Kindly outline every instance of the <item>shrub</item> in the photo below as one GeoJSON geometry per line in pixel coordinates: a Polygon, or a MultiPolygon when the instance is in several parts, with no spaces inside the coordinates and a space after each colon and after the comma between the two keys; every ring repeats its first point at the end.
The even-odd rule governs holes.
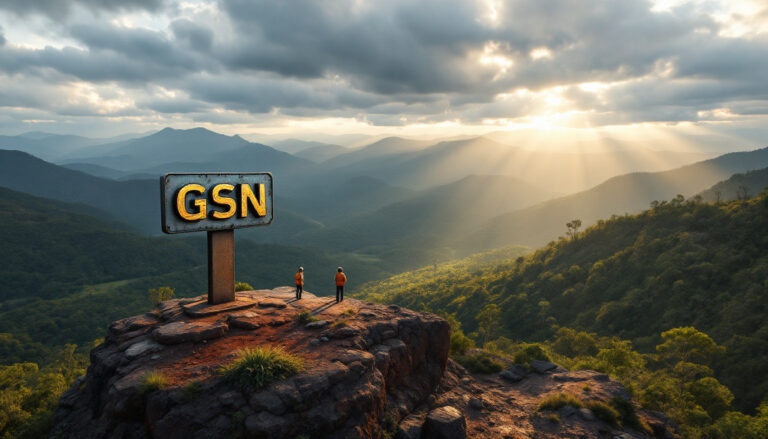
{"type": "Polygon", "coordinates": [[[306,310],[300,312],[296,314],[297,319],[299,323],[304,324],[317,321],[319,320],[317,317],[313,316],[311,312],[306,310]]]}
{"type": "Polygon", "coordinates": [[[149,298],[152,304],[156,305],[164,301],[172,299],[175,295],[175,289],[165,286],[154,289],[150,289],[148,293],[149,294],[149,298]]]}
{"type": "Polygon", "coordinates": [[[534,343],[530,344],[522,344],[520,350],[515,354],[514,359],[515,364],[528,365],[534,360],[539,360],[550,361],[549,357],[540,344],[534,343]]]}
{"type": "Polygon", "coordinates": [[[349,322],[345,319],[342,319],[335,321],[332,325],[331,324],[332,328],[340,328],[348,326],[349,322]]]}
{"type": "Polygon", "coordinates": [[[141,388],[143,393],[147,393],[161,389],[167,387],[168,383],[168,380],[166,376],[154,369],[153,371],[145,373],[142,378],[142,384],[141,388]]]}
{"type": "Polygon", "coordinates": [[[451,355],[461,355],[465,354],[467,350],[474,348],[474,341],[468,337],[461,331],[455,331],[451,333],[450,342],[450,351],[451,355]]]}
{"type": "Polygon", "coordinates": [[[587,403],[587,407],[591,410],[598,419],[600,419],[615,428],[617,428],[621,425],[620,422],[620,415],[618,411],[609,405],[603,402],[599,401],[592,401],[587,403]]]}
{"type": "Polygon", "coordinates": [[[540,410],[557,410],[562,407],[569,405],[575,408],[579,408],[583,407],[583,403],[574,395],[566,393],[555,393],[549,395],[540,402],[538,408],[540,410]]]}
{"type": "Polygon", "coordinates": [[[610,400],[610,405],[618,412],[622,425],[630,427],[642,432],[651,433],[651,429],[637,414],[634,406],[631,401],[625,399],[617,396],[610,400]]]}
{"type": "Polygon", "coordinates": [[[236,282],[234,288],[235,292],[243,291],[247,291],[254,290],[252,286],[246,282],[236,282]]]}
{"type": "Polygon", "coordinates": [[[504,368],[504,364],[494,358],[486,353],[478,353],[469,355],[459,356],[454,359],[471,372],[487,374],[500,372],[504,368]]]}
{"type": "Polygon", "coordinates": [[[284,347],[258,346],[254,348],[246,348],[240,351],[237,359],[229,365],[222,367],[221,372],[226,379],[234,384],[247,389],[258,389],[271,382],[281,380],[300,372],[304,367],[304,361],[300,358],[285,352],[284,347]]]}

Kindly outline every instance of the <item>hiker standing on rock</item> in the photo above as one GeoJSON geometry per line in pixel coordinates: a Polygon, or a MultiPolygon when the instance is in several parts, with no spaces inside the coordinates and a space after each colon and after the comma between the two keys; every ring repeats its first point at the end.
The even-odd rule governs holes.
{"type": "Polygon", "coordinates": [[[342,267],[338,267],[337,272],[335,276],[336,288],[336,303],[343,301],[344,297],[343,298],[344,292],[344,286],[347,280],[346,276],[343,272],[342,267]]]}
{"type": "Polygon", "coordinates": [[[304,276],[303,271],[304,271],[303,267],[299,267],[297,272],[295,276],[296,288],[296,300],[300,300],[302,295],[304,282],[304,276]]]}

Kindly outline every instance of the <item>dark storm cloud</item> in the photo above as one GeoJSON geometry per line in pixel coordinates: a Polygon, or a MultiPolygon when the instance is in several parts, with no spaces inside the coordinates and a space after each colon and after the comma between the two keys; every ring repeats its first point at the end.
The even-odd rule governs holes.
{"type": "MultiPolygon", "coordinates": [[[[698,120],[699,113],[730,106],[744,114],[760,114],[768,99],[765,79],[768,75],[768,39],[719,37],[719,25],[698,5],[679,7],[667,12],[653,12],[649,0],[598,1],[586,0],[513,0],[496,2],[496,10],[487,9],[484,2],[469,0],[442,0],[367,2],[352,0],[313,1],[219,0],[217,4],[223,14],[187,14],[182,6],[162,10],[172,18],[167,29],[128,28],[107,24],[64,24],[65,37],[74,39],[76,47],[34,49],[6,43],[0,28],[0,71],[11,75],[20,73],[57,80],[55,75],[87,81],[156,86],[181,93],[137,99],[137,106],[159,113],[203,113],[214,107],[257,114],[280,112],[287,115],[356,117],[379,123],[400,124],[409,121],[461,120],[474,122],[489,118],[513,118],[535,113],[543,103],[533,95],[509,93],[520,88],[535,91],[562,85],[570,107],[591,112],[599,123],[619,123],[649,120],[698,120]],[[574,84],[599,81],[619,84],[599,93],[583,91],[574,84]],[[546,55],[535,59],[531,51],[546,47],[546,55]]],[[[15,0],[0,3],[0,7],[21,14],[45,10],[65,12],[74,4],[106,11],[141,8],[158,12],[163,6],[162,0],[102,1],[91,0],[26,2],[15,0]]]]}
{"type": "Polygon", "coordinates": [[[408,92],[426,93],[447,91],[456,92],[466,91],[478,83],[492,80],[492,71],[466,65],[464,57],[468,49],[480,47],[491,33],[474,22],[476,11],[473,2],[439,1],[416,2],[395,7],[354,4],[350,1],[318,2],[307,0],[296,2],[283,2],[228,0],[222,3],[241,36],[224,58],[231,67],[272,71],[281,75],[301,77],[320,77],[328,74],[339,73],[350,77],[358,86],[375,92],[389,94],[408,92]]]}
{"type": "Polygon", "coordinates": [[[187,19],[177,19],[171,23],[171,28],[177,40],[186,43],[193,49],[197,51],[207,51],[211,48],[213,41],[213,32],[208,28],[195,23],[187,19]]]}
{"type": "Polygon", "coordinates": [[[70,28],[70,36],[85,45],[86,49],[72,47],[32,49],[13,47],[0,48],[0,72],[13,73],[44,74],[51,70],[86,81],[100,81],[151,82],[181,75],[200,70],[211,63],[194,52],[180,47],[164,33],[140,28],[130,29],[104,25],[75,25],[70,28]]]}
{"type": "Polygon", "coordinates": [[[35,13],[49,16],[57,19],[69,13],[74,5],[79,5],[92,11],[110,11],[139,10],[158,11],[162,6],[165,0],[2,0],[0,3],[0,10],[6,10],[21,16],[35,13]]]}

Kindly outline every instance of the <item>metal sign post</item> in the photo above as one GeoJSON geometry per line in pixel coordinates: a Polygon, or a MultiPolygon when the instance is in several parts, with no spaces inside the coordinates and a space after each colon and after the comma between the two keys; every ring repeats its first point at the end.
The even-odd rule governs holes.
{"type": "Polygon", "coordinates": [[[207,232],[208,288],[208,302],[211,304],[218,304],[235,300],[234,287],[234,230],[212,231],[207,232]]]}
{"type": "Polygon", "coordinates": [[[207,232],[208,289],[208,304],[217,304],[234,301],[234,229],[239,228],[268,225],[273,221],[273,198],[272,175],[268,173],[201,173],[199,174],[167,174],[161,178],[161,208],[163,232],[170,234],[203,231],[207,232]]]}

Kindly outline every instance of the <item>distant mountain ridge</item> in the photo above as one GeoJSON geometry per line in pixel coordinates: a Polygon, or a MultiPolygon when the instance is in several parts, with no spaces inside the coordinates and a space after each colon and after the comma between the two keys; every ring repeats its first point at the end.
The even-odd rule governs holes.
{"type": "Polygon", "coordinates": [[[477,250],[512,244],[539,246],[565,233],[565,223],[574,219],[581,219],[585,228],[598,220],[626,213],[635,213],[647,208],[653,200],[668,200],[679,194],[690,197],[734,174],[768,166],[768,147],[752,151],[731,153],[669,171],[652,173],[640,172],[614,177],[588,190],[552,200],[521,210],[502,215],[491,220],[476,232],[463,239],[459,246],[471,250],[477,250]]]}

